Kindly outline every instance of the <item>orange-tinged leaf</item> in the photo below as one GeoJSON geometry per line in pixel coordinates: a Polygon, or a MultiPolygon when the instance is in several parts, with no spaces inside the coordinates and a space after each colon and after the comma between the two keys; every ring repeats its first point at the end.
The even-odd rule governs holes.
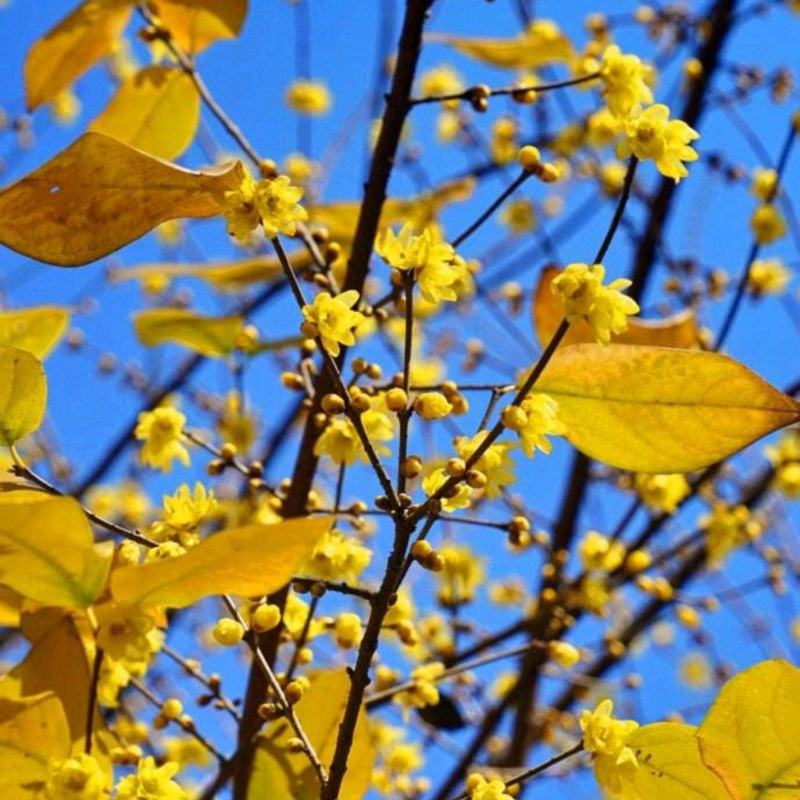
{"type": "Polygon", "coordinates": [[[179,67],[150,66],[137,72],[120,85],[110,103],[90,125],[89,130],[104,134],[159,158],[170,160],[181,156],[192,142],[200,119],[200,96],[191,78],[179,67]]]}
{"type": "Polygon", "coordinates": [[[556,352],[534,389],[552,396],[559,404],[559,417],[566,426],[568,440],[586,455],[618,468],[640,472],[666,473],[687,472],[708,466],[733,454],[764,435],[800,420],[800,405],[730,357],[718,353],[625,345],[576,344],[556,352]]]}
{"type": "Polygon", "coordinates": [[[0,343],[0,445],[9,445],[37,429],[41,422],[46,408],[47,390],[46,378],[40,361],[29,352],[0,343]]]}
{"type": "Polygon", "coordinates": [[[70,315],[66,308],[58,306],[40,306],[28,308],[0,311],[0,344],[7,345],[29,352],[39,359],[44,359],[60,341],[68,327],[70,315]]]}
{"type": "MultiPolygon", "coordinates": [[[[699,331],[695,315],[690,308],[669,317],[659,320],[643,320],[637,317],[628,317],[628,328],[622,334],[611,334],[611,341],[620,344],[630,344],[689,349],[697,346],[699,331]]],[[[543,348],[547,345],[563,319],[562,307],[551,291],[552,280],[561,272],[557,268],[547,267],[543,271],[536,289],[532,306],[533,323],[537,339],[543,348]]],[[[595,343],[596,338],[588,323],[582,320],[572,323],[562,342],[562,346],[580,343],[595,343]]]]}
{"type": "Polygon", "coordinates": [[[110,562],[110,553],[100,553],[95,547],[92,531],[82,510],[75,499],[55,496],[37,491],[20,490],[0,493],[0,583],[9,586],[27,597],[47,605],[84,609],[95,600],[104,585],[110,562]]]}
{"type": "MultiPolygon", "coordinates": [[[[266,797],[287,798],[294,800],[318,800],[320,789],[318,779],[306,756],[301,753],[292,753],[287,745],[289,740],[295,736],[294,731],[284,718],[270,724],[261,737],[255,757],[247,795],[248,800],[266,797]]],[[[333,759],[338,730],[350,689],[350,680],[345,670],[331,670],[310,675],[310,685],[295,708],[299,720],[317,754],[325,765],[333,759]]],[[[366,715],[362,708],[355,729],[353,743],[348,759],[348,768],[338,798],[342,800],[361,800],[369,790],[375,754],[368,727],[366,715]]]]}
{"type": "Polygon", "coordinates": [[[497,67],[520,69],[534,69],[546,64],[567,62],[572,56],[572,47],[568,39],[551,20],[538,20],[531,23],[527,31],[517,37],[505,39],[480,37],[476,38],[442,35],[435,35],[427,38],[434,41],[443,41],[460,53],[497,67]]]}
{"type": "Polygon", "coordinates": [[[0,242],[24,255],[59,266],[74,266],[88,263],[108,254],[133,241],[165,221],[178,218],[202,218],[221,213],[224,193],[240,184],[244,169],[238,161],[217,172],[190,171],[153,157],[99,133],[87,133],[42,167],[0,192],[0,242]]]}
{"type": "Polygon", "coordinates": [[[126,26],[132,12],[133,3],[129,0],[86,0],[34,43],[27,55],[24,67],[24,77],[27,108],[32,110],[49,101],[69,86],[95,64],[111,52],[115,42],[126,26]]]}
{"type": "Polygon", "coordinates": [[[722,783],[701,761],[695,726],[675,723],[656,723],[639,727],[626,743],[633,749],[638,761],[638,767],[617,766],[613,757],[601,756],[594,763],[595,775],[604,795],[612,800],[727,800],[728,796],[722,783]]]}
{"type": "Polygon", "coordinates": [[[698,730],[701,754],[706,765],[720,777],[733,800],[759,800],[763,798],[789,798],[796,795],[797,789],[787,791],[788,786],[797,787],[800,780],[800,738],[798,734],[798,720],[800,716],[800,669],[784,661],[770,659],[739,673],[724,686],[698,730]],[[774,784],[780,784],[783,788],[769,788],[774,784]]]}
{"type": "Polygon", "coordinates": [[[156,0],[153,4],[161,22],[170,32],[172,38],[181,49],[189,53],[198,53],[216,41],[236,38],[241,28],[247,13],[248,0],[156,0]]]}
{"type": "Polygon", "coordinates": [[[252,525],[223,531],[207,538],[181,556],[135,566],[124,567],[113,572],[111,579],[112,594],[118,602],[144,606],[166,606],[176,608],[187,606],[207,596],[229,593],[247,597],[268,594],[284,586],[293,576],[298,567],[311,552],[322,534],[330,527],[331,521],[326,517],[311,517],[287,520],[274,525],[252,525]]]}
{"type": "Polygon", "coordinates": [[[137,336],[141,343],[150,347],[165,343],[179,344],[208,357],[224,357],[230,355],[234,349],[238,337],[244,326],[243,318],[235,315],[219,317],[207,316],[185,309],[161,308],[145,310],[134,315],[134,324],[137,336]]]}
{"type": "Polygon", "coordinates": [[[68,755],[70,750],[70,739],[68,726],[60,700],[50,691],[21,700],[0,699],[0,791],[6,800],[34,800],[41,797],[47,777],[48,760],[52,758],[62,758],[68,755]]]}

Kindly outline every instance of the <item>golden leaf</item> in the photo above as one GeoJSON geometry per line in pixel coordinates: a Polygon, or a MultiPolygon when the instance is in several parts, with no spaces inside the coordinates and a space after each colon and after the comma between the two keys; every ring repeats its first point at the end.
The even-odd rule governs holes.
{"type": "Polygon", "coordinates": [[[24,602],[24,596],[6,586],[0,585],[0,626],[6,628],[15,628],[19,627],[22,606],[24,602]]]}
{"type": "Polygon", "coordinates": [[[27,108],[32,110],[51,100],[112,51],[115,42],[126,26],[132,12],[132,0],[86,0],[33,44],[26,57],[24,68],[24,77],[27,108]]]}
{"type": "Polygon", "coordinates": [[[91,528],[81,508],[74,499],[54,496],[37,491],[19,490],[0,494],[0,582],[30,598],[46,605],[85,608],[95,600],[104,585],[110,562],[109,551],[101,554],[95,547],[91,528]]]}
{"type": "Polygon", "coordinates": [[[789,798],[797,795],[800,784],[800,738],[798,734],[798,716],[800,712],[800,669],[784,661],[770,660],[756,665],[738,674],[725,685],[698,730],[701,754],[705,764],[719,776],[733,800],[756,800],[762,798],[789,798]]]}
{"type": "Polygon", "coordinates": [[[137,72],[120,85],[110,103],[90,125],[89,130],[101,133],[159,158],[170,160],[179,157],[192,143],[200,118],[200,97],[190,76],[178,67],[151,66],[137,72]]]}
{"type": "Polygon", "coordinates": [[[236,316],[213,317],[200,314],[187,309],[158,308],[143,311],[134,315],[134,325],[137,336],[141,343],[150,347],[165,343],[179,344],[208,357],[224,357],[231,354],[244,324],[242,317],[236,316]]]}
{"type": "Polygon", "coordinates": [[[721,782],[701,761],[695,726],[675,723],[656,723],[640,727],[631,736],[627,743],[637,756],[638,766],[630,764],[617,765],[612,756],[600,756],[594,762],[595,777],[605,796],[611,800],[708,800],[727,800],[727,794],[721,782]]]}
{"type": "Polygon", "coordinates": [[[576,344],[556,352],[534,389],[552,396],[559,403],[559,417],[566,426],[568,440],[586,455],[618,468],[640,472],[667,473],[697,470],[732,455],[765,434],[800,420],[800,405],[730,357],[718,353],[625,345],[576,344]]]}
{"type": "Polygon", "coordinates": [[[207,596],[229,593],[247,597],[268,594],[284,586],[293,576],[298,567],[311,552],[322,534],[330,527],[331,521],[326,517],[289,519],[274,525],[253,525],[222,531],[207,538],[181,556],[135,566],[122,567],[111,574],[111,591],[119,603],[178,608],[190,605],[207,596]]]}
{"type": "Polygon", "coordinates": [[[63,758],[69,754],[70,746],[69,730],[60,700],[50,691],[21,700],[0,699],[0,791],[5,800],[34,800],[41,797],[47,777],[48,760],[52,758],[63,758]]]}
{"type": "Polygon", "coordinates": [[[100,133],[87,133],[42,167],[0,192],[0,242],[22,254],[57,266],[73,266],[85,264],[104,256],[135,240],[161,223],[170,219],[210,217],[220,213],[225,191],[238,187],[243,175],[243,167],[238,161],[219,172],[190,171],[152,157],[100,133]]]}
{"type": "Polygon", "coordinates": [[[155,0],[153,5],[162,24],[170,33],[173,40],[180,48],[188,53],[198,53],[216,41],[236,38],[243,24],[247,11],[247,0],[155,0]]]}
{"type": "Polygon", "coordinates": [[[29,352],[0,343],[0,445],[10,445],[38,428],[45,412],[47,395],[47,387],[45,375],[40,361],[29,352]]]}
{"type": "MultiPolygon", "coordinates": [[[[304,753],[292,753],[287,742],[296,735],[286,719],[280,719],[270,724],[260,739],[255,757],[247,795],[248,800],[265,797],[290,797],[294,800],[317,800],[321,790],[316,774],[304,753]]],[[[322,763],[327,764],[332,760],[338,731],[350,689],[350,680],[345,670],[331,670],[310,675],[310,685],[295,708],[298,719],[322,763]]],[[[369,789],[375,756],[365,713],[362,708],[355,728],[353,744],[348,757],[348,768],[338,798],[342,800],[361,800],[369,789]]]]}
{"type": "MultiPolygon", "coordinates": [[[[695,315],[690,308],[669,317],[659,320],[643,320],[637,317],[628,317],[628,328],[622,334],[611,334],[611,341],[620,344],[630,344],[689,349],[697,346],[699,331],[695,315]]],[[[548,267],[543,270],[535,292],[533,303],[531,308],[535,333],[541,346],[545,348],[563,319],[563,309],[551,289],[552,280],[561,272],[557,268],[548,267]]],[[[562,346],[579,343],[596,343],[596,337],[587,322],[581,320],[572,323],[562,342],[562,346]]]]}
{"type": "Polygon", "coordinates": [[[0,344],[7,345],[29,352],[38,359],[44,359],[60,341],[67,329],[70,317],[69,313],[65,308],[58,306],[39,306],[30,308],[0,311],[0,344]]]}

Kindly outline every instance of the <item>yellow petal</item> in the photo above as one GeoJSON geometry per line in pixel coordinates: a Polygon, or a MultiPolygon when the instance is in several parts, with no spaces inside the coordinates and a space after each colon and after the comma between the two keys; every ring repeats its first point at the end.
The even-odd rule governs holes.
{"type": "Polygon", "coordinates": [[[69,731],[61,702],[51,691],[22,700],[0,699],[0,791],[6,800],[32,800],[42,797],[42,789],[47,777],[48,759],[67,757],[70,749],[69,731]]]}
{"type": "MultiPolygon", "coordinates": [[[[658,320],[644,320],[633,317],[628,319],[628,329],[619,334],[611,334],[611,341],[620,344],[631,344],[690,349],[697,346],[699,330],[694,312],[690,308],[664,319],[658,320]]],[[[551,289],[552,280],[561,273],[557,268],[548,267],[543,270],[535,292],[532,308],[533,323],[537,339],[542,347],[546,346],[563,319],[563,309],[551,289]]],[[[596,342],[596,336],[588,324],[582,320],[571,324],[562,346],[571,344],[596,342]]]]}
{"type": "Polygon", "coordinates": [[[47,396],[47,387],[45,375],[39,360],[27,351],[0,344],[0,445],[9,445],[38,428],[44,415],[47,396]]]}
{"type": "Polygon", "coordinates": [[[18,490],[0,494],[0,582],[28,597],[46,605],[85,608],[95,600],[104,585],[110,561],[108,554],[100,554],[95,548],[91,528],[81,508],[75,500],[65,497],[58,497],[34,490],[18,490]]]}
{"type": "Polygon", "coordinates": [[[237,338],[243,327],[243,319],[239,316],[231,316],[217,317],[207,316],[185,309],[160,308],[142,311],[134,315],[134,324],[137,336],[141,343],[150,347],[165,343],[179,344],[208,357],[224,357],[230,355],[235,346],[237,338]]]}
{"type": "Polygon", "coordinates": [[[724,686],[698,730],[702,758],[706,765],[720,777],[733,800],[754,800],[758,798],[789,798],[796,795],[800,772],[800,738],[798,734],[798,720],[800,716],[800,669],[784,661],[772,660],[763,662],[737,675],[724,686]],[[784,788],[769,789],[771,784],[783,784],[784,788]]]}
{"type": "Polygon", "coordinates": [[[7,345],[29,352],[39,359],[44,359],[60,341],[66,331],[70,317],[68,310],[58,306],[39,306],[30,308],[0,311],[0,344],[7,345]]]}
{"type": "Polygon", "coordinates": [[[27,107],[32,110],[54,98],[101,59],[110,54],[117,39],[126,26],[132,12],[132,3],[128,0],[85,0],[77,8],[34,43],[27,55],[24,67],[24,78],[27,107]]]}
{"type": "Polygon", "coordinates": [[[765,434],[800,420],[800,405],[728,356],[709,352],[625,345],[576,344],[557,352],[536,384],[536,390],[550,395],[559,403],[559,419],[567,426],[566,437],[580,451],[611,466],[638,472],[673,473],[697,470],[732,455],[765,434]]]}
{"type": "Polygon", "coordinates": [[[152,66],[141,70],[127,79],[119,88],[109,104],[89,126],[89,130],[107,135],[159,158],[170,160],[179,157],[190,145],[194,137],[200,117],[200,97],[192,80],[181,68],[173,67],[152,66]]]}
{"type": "Polygon", "coordinates": [[[308,557],[319,539],[330,526],[330,519],[323,517],[290,519],[275,525],[254,525],[222,531],[209,537],[182,556],[117,570],[112,574],[111,585],[112,593],[118,602],[141,605],[145,607],[162,605],[176,608],[190,605],[206,596],[229,593],[247,597],[268,594],[282,587],[292,578],[300,564],[308,557]]]}
{"type": "Polygon", "coordinates": [[[729,800],[722,782],[701,762],[695,726],[672,723],[656,723],[638,728],[628,740],[628,746],[633,750],[638,762],[638,766],[624,764],[620,766],[613,763],[613,758],[606,757],[595,762],[595,775],[605,796],[613,800],[729,800]]]}
{"type": "Polygon", "coordinates": [[[236,38],[244,21],[247,11],[247,0],[155,0],[153,5],[161,22],[170,32],[172,38],[181,49],[191,54],[200,52],[216,41],[236,38]]]}
{"type": "Polygon", "coordinates": [[[87,263],[113,252],[170,219],[209,217],[221,213],[224,192],[238,187],[244,174],[239,161],[218,172],[198,172],[183,169],[145,154],[102,134],[88,132],[42,167],[0,192],[0,242],[24,255],[59,266],[73,266],[87,263]]]}
{"type": "MultiPolygon", "coordinates": [[[[304,753],[294,754],[289,751],[288,740],[295,736],[293,730],[284,718],[269,724],[259,741],[246,800],[267,797],[290,797],[294,800],[317,800],[321,791],[317,778],[304,753]]],[[[322,763],[327,765],[333,758],[337,733],[350,689],[350,681],[344,669],[314,673],[308,688],[295,708],[299,720],[322,763]]],[[[348,758],[348,769],[339,796],[339,800],[361,800],[369,790],[375,754],[367,724],[366,715],[362,708],[355,730],[352,748],[348,758]]]]}

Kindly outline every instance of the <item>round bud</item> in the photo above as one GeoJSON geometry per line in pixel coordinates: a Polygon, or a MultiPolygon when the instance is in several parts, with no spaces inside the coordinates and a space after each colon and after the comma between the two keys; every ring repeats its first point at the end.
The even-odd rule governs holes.
{"type": "Polygon", "coordinates": [[[387,408],[393,412],[398,413],[406,409],[408,402],[408,397],[406,393],[402,388],[395,387],[387,390],[385,397],[387,408]]]}
{"type": "Polygon", "coordinates": [[[213,636],[216,642],[222,646],[233,646],[238,644],[242,639],[244,634],[244,630],[242,626],[238,621],[228,618],[223,618],[218,620],[213,630],[213,636]]]}
{"type": "Polygon", "coordinates": [[[473,468],[467,471],[465,477],[466,482],[471,488],[478,489],[484,488],[488,482],[487,476],[479,470],[473,468]]]}
{"type": "Polygon", "coordinates": [[[333,415],[342,413],[345,409],[345,403],[343,399],[339,394],[329,393],[324,395],[321,402],[321,407],[326,414],[333,415]]]}
{"type": "Polygon", "coordinates": [[[412,557],[421,562],[428,558],[433,551],[433,549],[429,542],[425,540],[418,540],[412,545],[411,552],[412,557]]]}
{"type": "Polygon", "coordinates": [[[183,711],[183,707],[182,703],[178,698],[170,697],[163,702],[161,709],[161,713],[166,720],[175,720],[179,718],[183,711]]]}
{"type": "Polygon", "coordinates": [[[541,163],[541,155],[539,149],[531,145],[526,145],[519,150],[518,159],[520,166],[527,172],[535,172],[541,163]]]}
{"type": "Polygon", "coordinates": [[[422,460],[417,456],[410,456],[405,459],[401,467],[401,470],[404,477],[412,479],[418,476],[422,470],[422,460]]]}

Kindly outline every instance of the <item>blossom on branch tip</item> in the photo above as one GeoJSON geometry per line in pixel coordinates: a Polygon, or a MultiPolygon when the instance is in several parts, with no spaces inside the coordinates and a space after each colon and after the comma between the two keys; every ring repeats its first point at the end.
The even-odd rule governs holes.
{"type": "Polygon", "coordinates": [[[332,356],[339,356],[340,344],[348,346],[355,344],[354,330],[365,320],[364,315],[352,309],[360,300],[360,294],[354,290],[349,290],[333,296],[327,291],[320,292],[314,299],[313,303],[304,305],[302,312],[305,319],[304,328],[305,335],[320,337],[325,348],[332,356]]]}
{"type": "Polygon", "coordinates": [[[116,786],[115,800],[188,800],[188,793],[172,779],[179,769],[178,763],[169,762],[157,768],[155,760],[151,755],[139,760],[136,773],[122,778],[116,786]]]}
{"type": "Polygon", "coordinates": [[[652,103],[653,97],[650,86],[653,72],[651,67],[643,62],[635,55],[622,53],[618,46],[611,44],[604,50],[600,67],[600,77],[603,85],[602,94],[613,116],[624,119],[640,109],[643,104],[652,103]]]}
{"type": "Polygon", "coordinates": [[[47,763],[47,781],[44,788],[44,797],[48,800],[98,800],[106,795],[106,780],[102,769],[94,757],[81,753],[68,758],[52,759],[47,763]]]}
{"type": "Polygon", "coordinates": [[[303,189],[292,184],[288,176],[282,175],[272,178],[265,178],[257,181],[247,173],[237,189],[225,192],[224,199],[225,204],[223,212],[226,220],[229,234],[242,244],[250,241],[252,232],[261,224],[266,237],[271,239],[279,235],[294,236],[296,232],[296,224],[308,218],[307,212],[299,203],[304,193],[303,189]]]}

